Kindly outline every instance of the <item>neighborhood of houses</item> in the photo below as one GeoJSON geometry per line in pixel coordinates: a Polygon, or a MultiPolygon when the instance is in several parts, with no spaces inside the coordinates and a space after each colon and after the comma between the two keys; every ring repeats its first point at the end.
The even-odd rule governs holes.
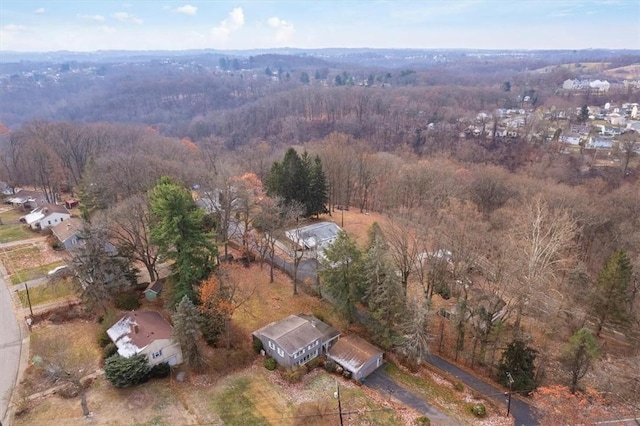
{"type": "MultiPolygon", "coordinates": [[[[624,103],[618,106],[608,102],[602,105],[587,105],[588,116],[581,123],[578,119],[581,113],[582,107],[568,110],[548,109],[544,110],[508,109],[498,109],[492,113],[482,112],[478,113],[473,123],[468,125],[459,135],[460,138],[514,139],[519,138],[545,140],[549,143],[555,139],[564,145],[599,150],[610,150],[618,147],[616,137],[629,132],[640,133],[640,107],[638,103],[624,103]],[[535,122],[540,123],[542,118],[549,124],[547,129],[534,128],[530,124],[535,122]]],[[[442,127],[444,123],[435,124],[430,122],[426,130],[433,130],[442,127]]],[[[640,153],[640,143],[635,149],[636,153],[640,153]]]]}
{"type": "MultiPolygon", "coordinates": [[[[301,313],[287,317],[254,331],[253,338],[262,342],[262,355],[274,358],[283,368],[293,369],[301,366],[320,356],[325,356],[350,374],[352,379],[362,381],[383,363],[383,351],[357,336],[342,336],[339,331],[315,317],[301,313]]],[[[132,311],[123,316],[107,330],[107,334],[117,348],[117,352],[122,356],[145,355],[151,366],[164,362],[171,366],[183,363],[181,348],[172,338],[172,325],[157,311],[132,311]]],[[[42,192],[20,189],[4,201],[27,213],[19,219],[34,231],[49,233],[54,237],[58,248],[71,251],[83,246],[83,220],[73,216],[67,207],[75,206],[75,201],[58,204],[49,203],[42,192]]],[[[323,256],[322,252],[334,242],[341,228],[332,222],[319,222],[308,225],[296,227],[283,232],[287,242],[278,244],[282,249],[300,251],[304,257],[318,259],[323,256]]],[[[148,302],[155,300],[162,290],[167,270],[159,270],[159,278],[148,285],[143,293],[148,302]]],[[[206,196],[197,200],[197,206],[208,211],[213,209],[212,203],[217,203],[216,197],[206,196]]],[[[64,265],[51,272],[66,269],[64,265]]]]}

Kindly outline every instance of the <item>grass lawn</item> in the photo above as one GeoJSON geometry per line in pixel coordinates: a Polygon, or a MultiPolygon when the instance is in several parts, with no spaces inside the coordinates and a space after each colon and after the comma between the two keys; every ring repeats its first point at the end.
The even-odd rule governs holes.
{"type": "MultiPolygon", "coordinates": [[[[66,279],[54,284],[47,284],[32,288],[29,289],[29,295],[32,307],[33,306],[45,303],[74,294],[74,286],[71,279],[66,279]]],[[[28,306],[27,296],[25,290],[19,290],[18,294],[22,304],[24,307],[28,306]]]]}
{"type": "Polygon", "coordinates": [[[20,224],[16,225],[12,224],[4,224],[0,226],[0,243],[5,243],[33,238],[38,235],[28,229],[25,225],[20,224]]]}
{"type": "Polygon", "coordinates": [[[42,265],[37,267],[19,271],[11,275],[11,282],[15,285],[24,282],[39,278],[46,277],[48,272],[58,266],[64,265],[66,263],[60,261],[42,265]]]}

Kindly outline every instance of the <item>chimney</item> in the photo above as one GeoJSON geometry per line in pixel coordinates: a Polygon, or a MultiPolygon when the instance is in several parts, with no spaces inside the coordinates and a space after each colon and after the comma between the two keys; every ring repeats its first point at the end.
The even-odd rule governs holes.
{"type": "Polygon", "coordinates": [[[139,330],[138,325],[139,324],[134,323],[133,326],[133,331],[136,335],[137,334],[139,330]]]}

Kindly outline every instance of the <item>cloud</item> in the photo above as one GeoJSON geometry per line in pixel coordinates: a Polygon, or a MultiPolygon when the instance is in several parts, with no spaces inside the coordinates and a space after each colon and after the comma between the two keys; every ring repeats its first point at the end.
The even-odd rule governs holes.
{"type": "Polygon", "coordinates": [[[294,33],[295,32],[293,24],[277,17],[270,17],[267,22],[268,26],[276,30],[275,39],[280,42],[286,42],[291,40],[294,33]]]}
{"type": "Polygon", "coordinates": [[[100,15],[93,15],[79,14],[78,13],[77,18],[82,20],[94,22],[104,22],[105,20],[104,16],[100,15]]]}
{"type": "Polygon", "coordinates": [[[41,7],[41,8],[36,9],[34,12],[34,14],[43,14],[45,13],[45,9],[41,7]]]}
{"type": "Polygon", "coordinates": [[[9,24],[1,28],[3,29],[1,30],[11,33],[23,32],[28,30],[27,27],[20,25],[13,24],[9,24]]]}
{"type": "Polygon", "coordinates": [[[212,29],[212,34],[215,39],[219,41],[226,41],[232,32],[239,30],[244,24],[244,14],[242,8],[235,8],[229,13],[228,17],[221,22],[220,25],[212,29]]]}
{"type": "Polygon", "coordinates": [[[139,18],[132,14],[125,12],[118,12],[113,14],[113,17],[121,22],[126,23],[138,24],[138,25],[143,23],[143,20],[139,18]]]}
{"type": "Polygon", "coordinates": [[[98,27],[98,30],[104,33],[111,33],[115,32],[115,28],[107,25],[102,25],[98,27]]]}
{"type": "Polygon", "coordinates": [[[194,15],[196,14],[198,9],[196,6],[188,5],[183,5],[185,6],[176,7],[178,8],[174,9],[175,12],[187,15],[194,15]]]}

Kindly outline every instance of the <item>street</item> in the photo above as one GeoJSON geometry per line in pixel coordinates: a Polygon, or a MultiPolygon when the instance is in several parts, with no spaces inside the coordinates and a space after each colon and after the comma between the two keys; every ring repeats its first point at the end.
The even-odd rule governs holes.
{"type": "Polygon", "coordinates": [[[12,391],[15,386],[20,362],[22,339],[20,328],[15,315],[12,298],[3,274],[0,278],[0,388],[0,419],[3,419],[3,424],[8,424],[6,417],[11,399],[12,391]]]}

